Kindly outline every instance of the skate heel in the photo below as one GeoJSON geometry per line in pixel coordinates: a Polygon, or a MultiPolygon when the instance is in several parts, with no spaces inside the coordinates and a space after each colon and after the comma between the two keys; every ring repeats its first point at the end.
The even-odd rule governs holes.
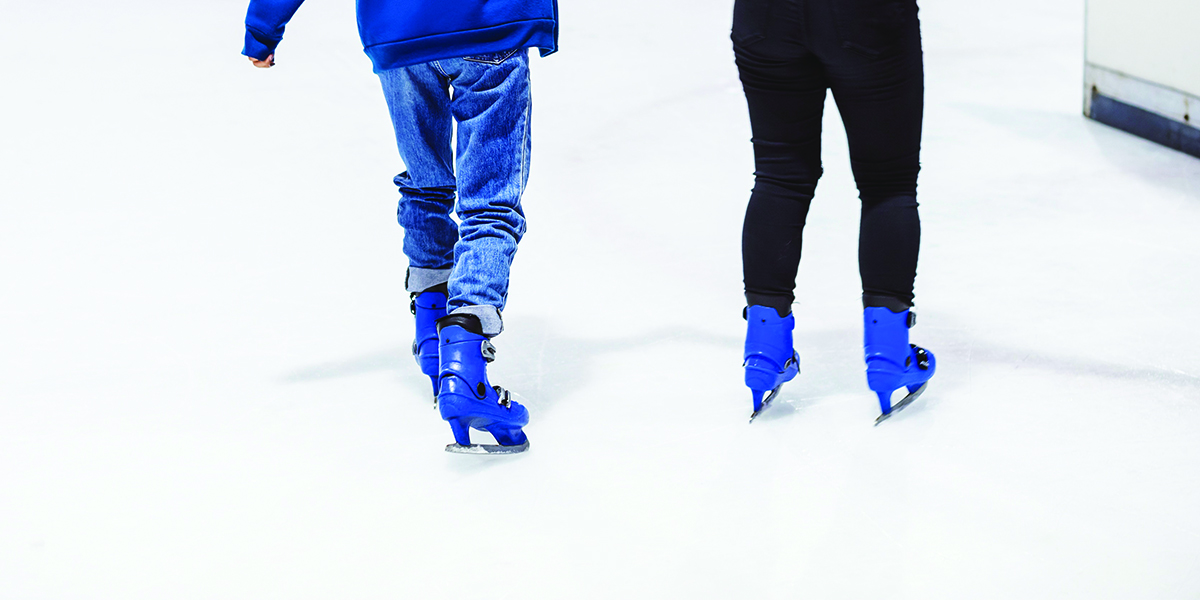
{"type": "Polygon", "coordinates": [[[412,347],[412,353],[421,371],[430,378],[436,402],[438,391],[439,361],[439,344],[436,326],[436,320],[446,315],[447,295],[442,286],[411,295],[410,312],[415,316],[415,335],[412,347]]]}
{"type": "Polygon", "coordinates": [[[886,391],[875,390],[877,395],[881,411],[881,415],[889,415],[892,411],[891,397],[894,390],[886,391]]]}
{"type": "Polygon", "coordinates": [[[436,380],[439,366],[438,348],[436,332],[433,337],[425,340],[414,340],[412,351],[414,358],[423,373],[436,380]]]}
{"type": "Polygon", "coordinates": [[[436,354],[431,357],[425,354],[416,357],[420,370],[430,378],[433,394],[436,398],[438,390],[438,379],[437,375],[438,361],[436,354]],[[432,375],[429,371],[433,371],[432,375]]]}
{"type": "Polygon", "coordinates": [[[776,387],[782,371],[768,359],[753,356],[746,359],[744,364],[745,374],[745,383],[751,390],[762,391],[769,391],[776,387]]]}
{"type": "Polygon", "coordinates": [[[486,428],[501,446],[519,446],[523,444],[527,444],[527,438],[521,428],[514,428],[496,425],[486,428]]]}
{"type": "Polygon", "coordinates": [[[432,338],[424,341],[418,340],[414,340],[412,350],[415,359],[422,373],[428,376],[431,382],[432,390],[435,400],[438,393],[438,378],[439,362],[436,333],[432,338]]]}
{"type": "Polygon", "coordinates": [[[876,393],[889,393],[901,387],[900,378],[902,370],[894,365],[882,360],[876,361],[868,361],[867,376],[867,383],[869,388],[876,393]]]}
{"type": "Polygon", "coordinates": [[[751,391],[754,409],[750,418],[751,423],[779,392],[783,384],[795,378],[799,372],[799,359],[792,346],[792,332],[794,328],[794,315],[782,316],[773,308],[751,304],[744,313],[747,323],[747,331],[744,349],[744,382],[751,391]]]}
{"type": "Polygon", "coordinates": [[[794,360],[789,360],[786,367],[782,370],[774,365],[771,361],[756,357],[752,357],[747,360],[745,367],[745,383],[751,390],[754,409],[751,418],[751,422],[778,393],[784,383],[794,378],[798,372],[798,367],[793,366],[794,360]]]}
{"type": "Polygon", "coordinates": [[[763,408],[765,399],[769,397],[768,394],[774,395],[775,391],[773,390],[759,390],[751,389],[752,397],[753,411],[751,417],[751,422],[760,413],[763,408]]]}
{"type": "Polygon", "coordinates": [[[512,399],[510,392],[490,384],[487,379],[487,364],[495,359],[495,347],[479,330],[478,320],[472,316],[449,315],[439,322],[439,358],[440,364],[438,408],[443,419],[450,423],[456,442],[445,447],[448,452],[471,454],[514,454],[528,449],[528,441],[523,431],[529,420],[528,409],[512,399]],[[487,431],[497,440],[498,444],[471,444],[468,433],[471,428],[487,431]]]}
{"type": "Polygon", "coordinates": [[[891,397],[894,391],[902,387],[899,381],[899,373],[895,366],[881,360],[868,361],[867,378],[868,388],[875,392],[878,397],[882,414],[888,414],[892,411],[891,397]]]}
{"type": "Polygon", "coordinates": [[[456,418],[448,420],[455,440],[456,444],[463,446],[471,446],[468,424],[461,419],[456,418]]]}
{"type": "Polygon", "coordinates": [[[864,349],[868,387],[878,395],[882,414],[876,419],[876,425],[909,405],[923,393],[936,368],[936,362],[932,352],[908,343],[908,329],[915,324],[914,315],[908,310],[897,312],[885,307],[869,307],[864,310],[864,349]],[[908,394],[894,405],[891,401],[892,393],[903,388],[908,394]]]}

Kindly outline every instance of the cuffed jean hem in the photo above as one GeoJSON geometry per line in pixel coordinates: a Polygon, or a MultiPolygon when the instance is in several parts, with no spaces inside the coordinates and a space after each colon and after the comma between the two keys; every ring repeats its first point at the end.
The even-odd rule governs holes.
{"type": "Polygon", "coordinates": [[[496,307],[489,305],[472,305],[453,309],[449,314],[468,314],[476,316],[479,320],[481,325],[483,335],[489,337],[493,337],[500,334],[503,330],[503,323],[499,312],[496,307]]]}
{"type": "Polygon", "coordinates": [[[412,293],[419,293],[438,285],[448,282],[451,273],[451,269],[432,269],[409,267],[406,273],[406,291],[412,293]]]}

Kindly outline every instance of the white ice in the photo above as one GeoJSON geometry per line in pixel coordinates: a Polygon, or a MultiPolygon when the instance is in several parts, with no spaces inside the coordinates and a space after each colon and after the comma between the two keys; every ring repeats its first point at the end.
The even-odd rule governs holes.
{"type": "Polygon", "coordinates": [[[826,119],[825,174],[810,218],[798,288],[796,344],[804,371],[753,426],[741,372],[740,224],[753,172],[747,117],[728,42],[731,0],[563,0],[561,54],[535,61],[535,164],[525,204],[530,229],[518,255],[493,380],[515,391],[531,409],[530,452],[513,458],[447,455],[450,431],[432,408],[428,383],[408,354],[411,335],[392,176],[401,170],[379,86],[357,42],[352,1],[309,0],[289,28],[274,70],[256,71],[241,55],[243,0],[162,1],[3,0],[0,9],[0,599],[714,598],[1193,598],[1200,592],[1200,280],[1200,161],[1082,118],[1082,2],[1063,0],[922,0],[928,90],[920,198],[924,227],[914,340],[938,353],[939,373],[918,403],[881,426],[863,374],[856,248],[858,208],[841,127],[831,102],[826,119]]]}

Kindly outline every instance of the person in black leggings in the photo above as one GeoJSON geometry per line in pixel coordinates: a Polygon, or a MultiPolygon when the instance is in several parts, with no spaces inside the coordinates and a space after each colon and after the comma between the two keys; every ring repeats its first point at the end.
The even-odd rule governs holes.
{"type": "Polygon", "coordinates": [[[922,125],[924,82],[920,28],[915,0],[736,0],[732,36],[735,55],[750,114],[756,171],[743,229],[743,262],[747,313],[746,378],[754,394],[756,412],[798,371],[798,359],[790,344],[794,321],[791,312],[805,220],[822,170],[820,148],[823,110],[827,93],[831,89],[847,133],[852,168],[862,203],[859,250],[869,384],[879,395],[884,418],[892,412],[890,393],[901,386],[920,390],[933,371],[932,354],[922,350],[919,358],[907,343],[907,329],[915,320],[910,312],[920,239],[920,225],[916,195],[922,125]],[[896,331],[891,321],[903,322],[903,331],[896,331]]]}

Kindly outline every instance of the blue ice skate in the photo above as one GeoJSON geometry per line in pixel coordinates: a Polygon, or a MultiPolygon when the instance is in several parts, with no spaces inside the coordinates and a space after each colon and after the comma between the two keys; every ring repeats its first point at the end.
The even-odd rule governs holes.
{"type": "Polygon", "coordinates": [[[878,395],[882,413],[876,420],[877,425],[915,401],[926,389],[928,380],[935,374],[936,362],[933,353],[908,342],[908,330],[915,322],[915,315],[908,309],[896,313],[885,307],[869,307],[864,310],[864,347],[868,387],[878,395]],[[909,393],[893,406],[890,401],[893,391],[905,387],[909,393]]]}
{"type": "Polygon", "coordinates": [[[511,454],[525,451],[529,445],[522,428],[529,423],[528,409],[511,399],[509,392],[498,386],[491,386],[487,379],[486,365],[494,360],[495,350],[491,343],[481,332],[479,321],[475,316],[450,314],[437,322],[440,341],[440,366],[438,404],[441,417],[450,424],[456,443],[447,445],[447,452],[479,454],[511,454]],[[471,428],[490,432],[497,441],[497,445],[471,444],[469,432],[471,428]]]}
{"type": "Polygon", "coordinates": [[[750,418],[750,423],[764,410],[779,392],[783,384],[795,378],[799,372],[799,356],[793,349],[792,334],[794,327],[794,317],[791,313],[781,318],[774,308],[753,305],[746,308],[747,331],[744,352],[745,383],[751,389],[754,410],[750,418]]]}
{"type": "Polygon", "coordinates": [[[438,390],[439,360],[438,337],[436,321],[446,315],[447,294],[444,284],[423,292],[411,294],[410,310],[415,317],[415,334],[412,346],[412,352],[422,372],[430,377],[436,406],[438,390]]]}

